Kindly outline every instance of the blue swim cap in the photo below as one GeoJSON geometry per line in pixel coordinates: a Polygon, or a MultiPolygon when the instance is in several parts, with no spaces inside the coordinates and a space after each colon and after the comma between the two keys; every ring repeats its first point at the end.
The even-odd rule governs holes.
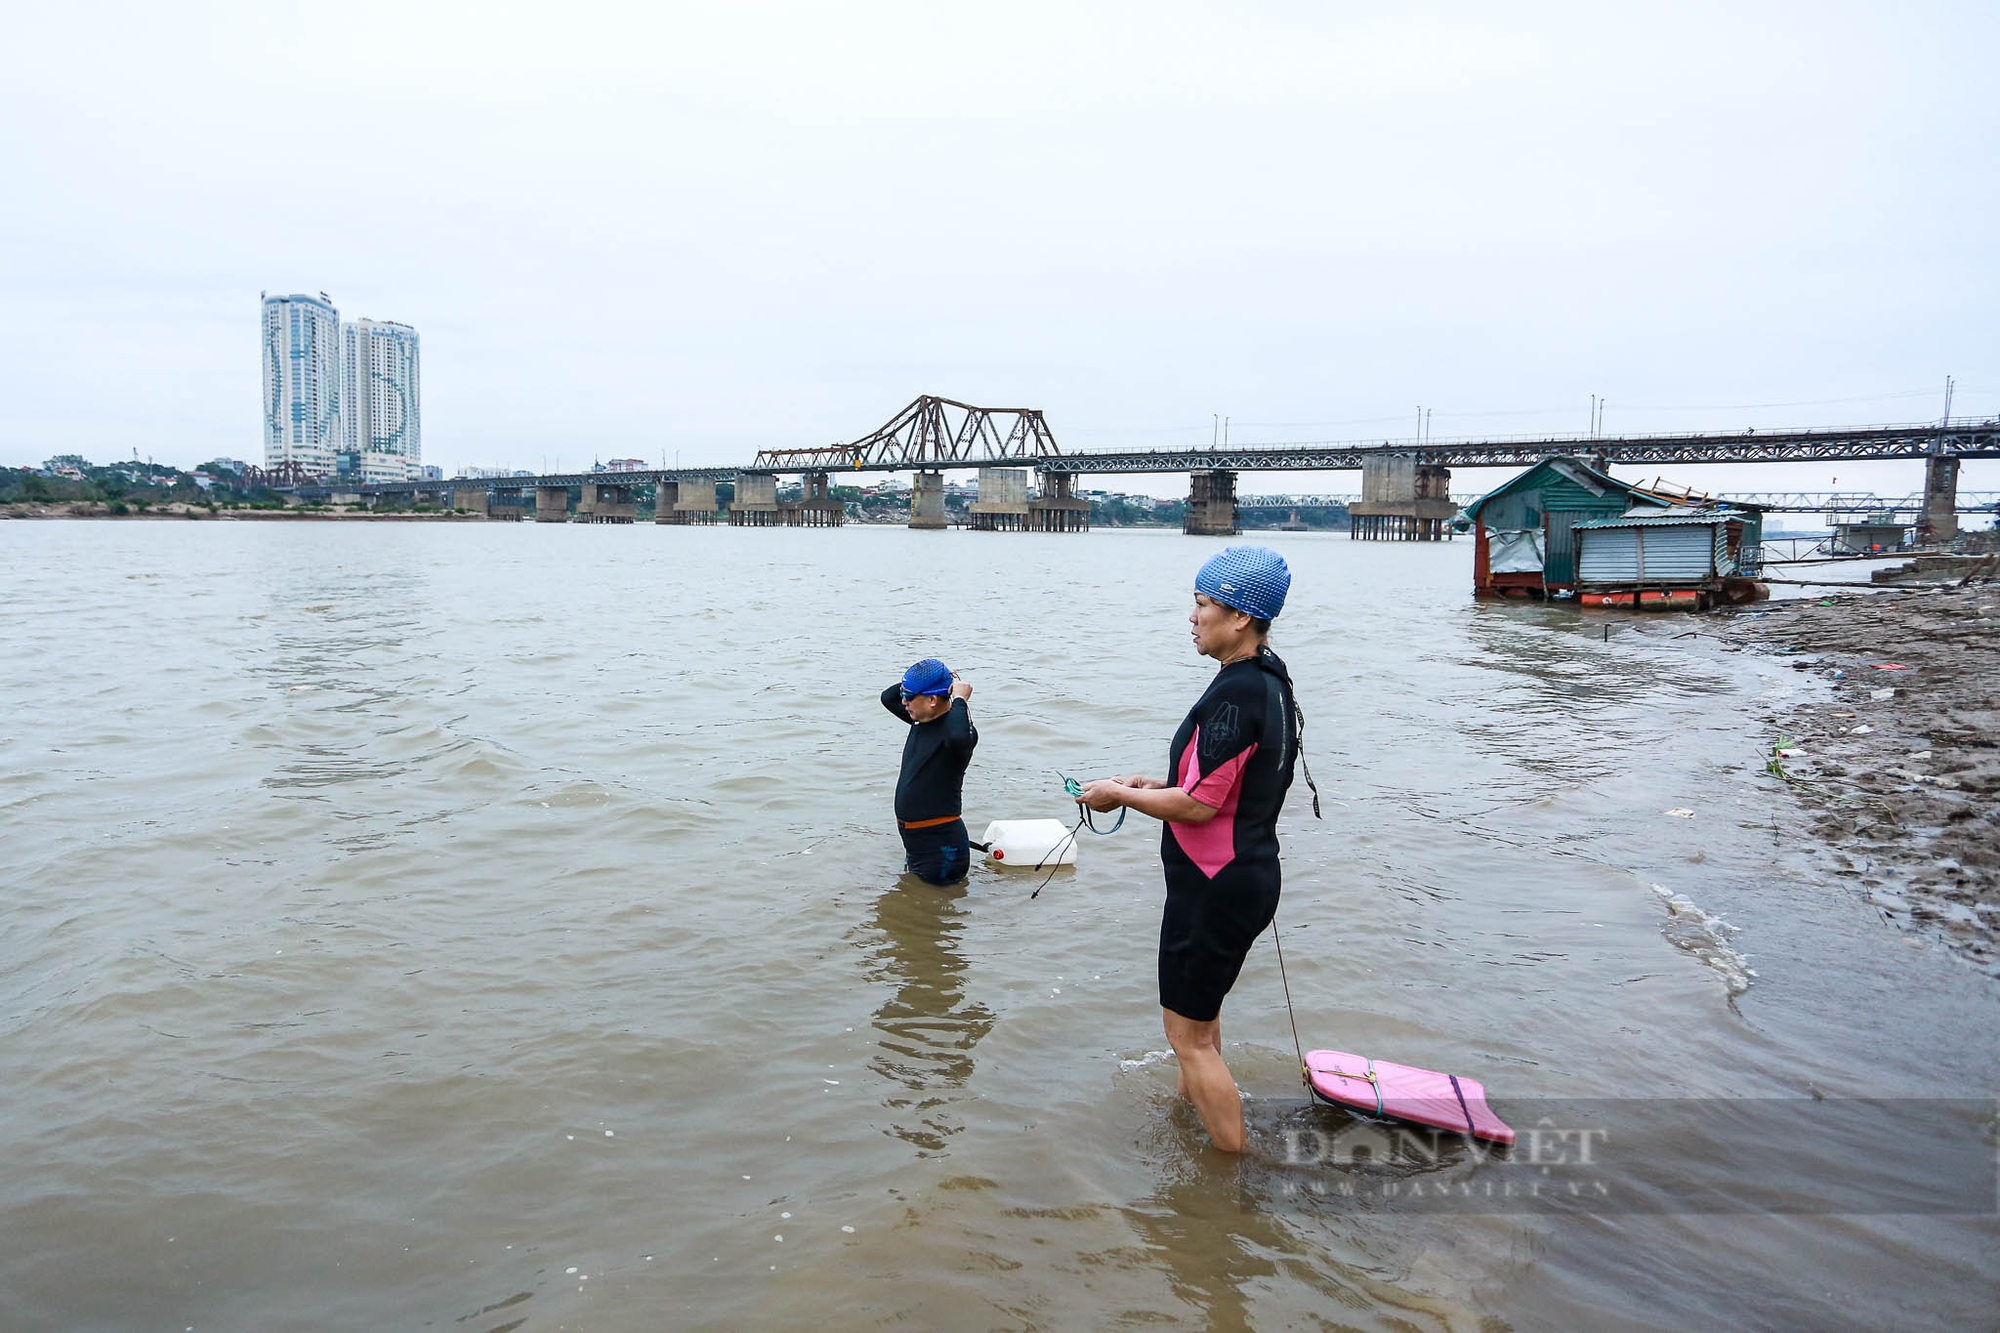
{"type": "Polygon", "coordinates": [[[943,662],[934,658],[927,658],[912,664],[905,672],[902,679],[902,690],[911,696],[942,695],[949,693],[952,683],[951,671],[943,662]]]}
{"type": "Polygon", "coordinates": [[[1285,602],[1291,579],[1286,562],[1275,552],[1263,547],[1241,545],[1228,547],[1204,563],[1195,579],[1196,591],[1257,619],[1272,620],[1278,616],[1285,602]]]}

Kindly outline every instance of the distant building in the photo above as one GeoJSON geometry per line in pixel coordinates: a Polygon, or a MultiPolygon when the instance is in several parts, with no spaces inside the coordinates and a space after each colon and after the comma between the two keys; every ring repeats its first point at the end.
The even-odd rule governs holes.
{"type": "Polygon", "coordinates": [[[338,461],[339,474],[364,482],[393,482],[418,478],[421,461],[420,350],[417,330],[397,322],[362,319],[342,325],[341,413],[344,435],[338,461]]]}
{"type": "Polygon", "coordinates": [[[608,472],[633,472],[645,470],[647,466],[645,460],[634,458],[608,460],[603,469],[608,472]]]}
{"type": "Polygon", "coordinates": [[[331,475],[341,440],[340,403],[341,362],[339,314],[324,292],[318,297],[302,294],[263,296],[261,340],[265,467],[269,470],[296,463],[311,475],[331,475]]]}
{"type": "Polygon", "coordinates": [[[418,469],[416,479],[430,481],[440,481],[444,479],[442,466],[430,465],[421,465],[418,469]]]}

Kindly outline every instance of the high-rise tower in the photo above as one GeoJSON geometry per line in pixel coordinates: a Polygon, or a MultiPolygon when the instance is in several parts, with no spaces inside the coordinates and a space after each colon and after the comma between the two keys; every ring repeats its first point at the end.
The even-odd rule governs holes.
{"type": "Polygon", "coordinates": [[[339,401],[340,363],[339,314],[324,292],[317,297],[301,294],[262,297],[262,339],[264,458],[267,469],[295,462],[311,475],[332,474],[341,433],[339,401]]]}
{"type": "Polygon", "coordinates": [[[364,319],[342,325],[341,415],[344,434],[338,457],[338,472],[364,482],[400,481],[418,476],[421,459],[420,352],[419,336],[413,328],[399,323],[364,319]]]}

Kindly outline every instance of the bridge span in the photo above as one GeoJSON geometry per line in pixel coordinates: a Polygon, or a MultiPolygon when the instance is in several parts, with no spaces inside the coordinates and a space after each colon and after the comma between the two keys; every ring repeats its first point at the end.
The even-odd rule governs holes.
{"type": "MultiPolygon", "coordinates": [[[[1701,498],[1754,506],[1771,512],[1804,513],[1831,515],[1918,514],[1924,509],[1925,496],[1918,492],[1892,498],[1865,492],[1807,491],[1771,492],[1734,491],[1701,498]]],[[[1236,497],[1239,510],[1277,510],[1320,511],[1349,508],[1364,497],[1354,493],[1331,494],[1247,494],[1236,497]]],[[[2000,491],[1960,491],[1956,492],[1956,513],[1971,514],[2000,512],[2000,491]]],[[[1471,497],[1456,496],[1450,502],[1462,509],[1471,497]]]]}
{"type": "Polygon", "coordinates": [[[1575,456],[1596,466],[1909,460],[1924,460],[1927,478],[1919,509],[1927,536],[1956,532],[1958,466],[1963,460],[2000,458],[2000,420],[1964,420],[1827,429],[1601,436],[1545,436],[1295,443],[1107,452],[1063,452],[1039,409],[982,407],[924,395],[860,440],[823,446],[760,451],[748,465],[361,484],[328,478],[304,479],[290,491],[303,501],[341,496],[388,501],[447,492],[483,512],[520,508],[520,496],[535,491],[537,516],[561,494],[566,519],[569,491],[582,491],[577,517],[591,521],[630,522],[635,487],[674,497],[663,522],[704,522],[716,517],[715,486],[727,481],[737,488],[727,520],[747,525],[838,525],[845,508],[830,497],[834,478],[915,472],[911,526],[943,527],[945,472],[981,469],[982,498],[972,506],[973,527],[1077,532],[1088,527],[1088,505],[1075,494],[1079,477],[1184,473],[1191,476],[1188,533],[1234,533],[1238,508],[1237,479],[1242,472],[1361,470],[1364,492],[1349,507],[1368,515],[1370,533],[1404,539],[1440,538],[1455,506],[1446,490],[1451,467],[1529,466],[1549,456],[1575,456]],[[800,476],[805,494],[799,502],[777,500],[777,477],[800,476]],[[1039,493],[1027,494],[1028,471],[1040,473],[1039,493]]]}

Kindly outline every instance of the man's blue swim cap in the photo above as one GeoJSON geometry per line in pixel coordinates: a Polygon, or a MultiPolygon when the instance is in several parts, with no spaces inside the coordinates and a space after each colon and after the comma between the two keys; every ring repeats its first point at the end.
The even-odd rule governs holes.
{"type": "Polygon", "coordinates": [[[949,693],[952,683],[952,676],[948,667],[940,659],[926,658],[913,664],[904,672],[901,689],[910,696],[943,695],[949,693]]]}
{"type": "Polygon", "coordinates": [[[1287,564],[1281,556],[1266,547],[1241,545],[1228,547],[1204,563],[1195,579],[1195,589],[1212,599],[1258,619],[1274,620],[1282,610],[1291,580],[1287,564]]]}

